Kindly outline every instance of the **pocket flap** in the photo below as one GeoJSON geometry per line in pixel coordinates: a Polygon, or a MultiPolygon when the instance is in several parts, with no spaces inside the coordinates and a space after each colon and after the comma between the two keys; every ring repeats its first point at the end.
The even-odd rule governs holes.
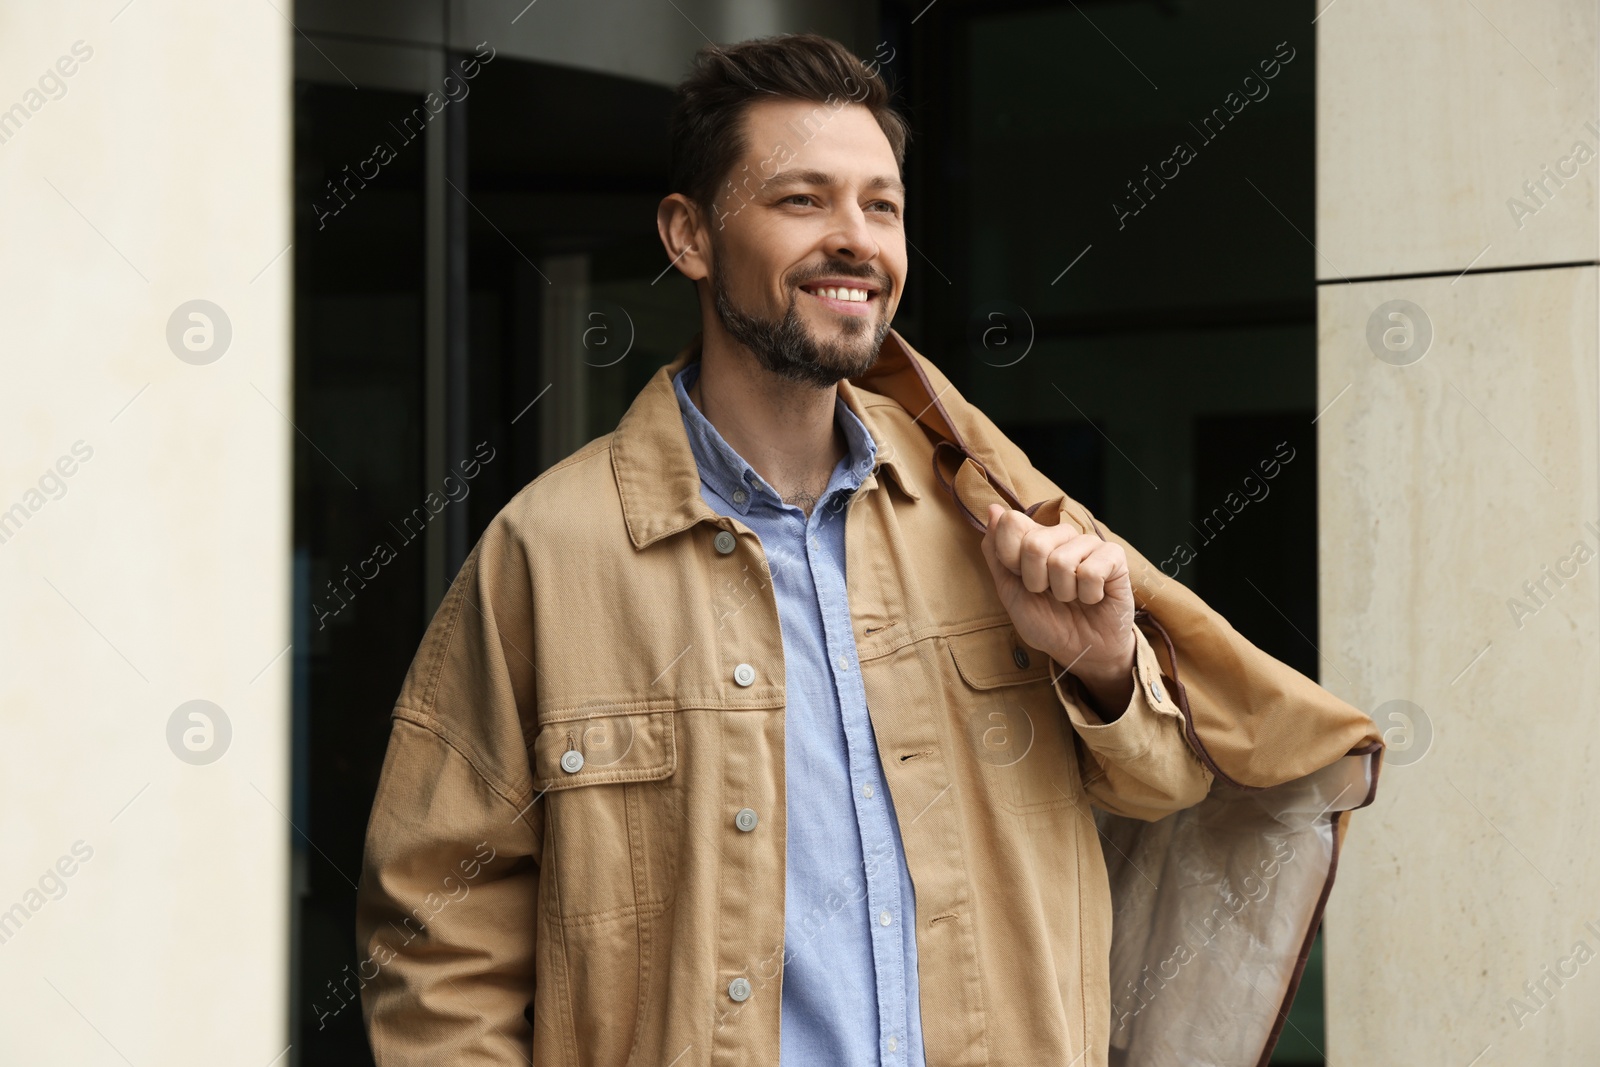
{"type": "Polygon", "coordinates": [[[530,753],[536,789],[542,792],[600,783],[657,780],[673,775],[676,765],[674,712],[600,715],[545,724],[538,733],[530,753]]]}
{"type": "Polygon", "coordinates": [[[1049,657],[1023,643],[1010,623],[946,637],[952,656],[962,678],[974,688],[986,689],[1049,679],[1049,657]]]}

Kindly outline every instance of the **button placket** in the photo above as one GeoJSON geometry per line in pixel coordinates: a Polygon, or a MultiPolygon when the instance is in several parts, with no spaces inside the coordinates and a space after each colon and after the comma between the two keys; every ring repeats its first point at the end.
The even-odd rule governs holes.
{"type": "MultiPolygon", "coordinates": [[[[897,864],[888,857],[878,862],[876,872],[866,875],[866,901],[870,915],[876,915],[868,929],[875,961],[884,951],[900,958],[902,950],[898,943],[885,944],[881,938],[899,938],[899,932],[890,932],[894,922],[894,910],[901,905],[901,888],[899,884],[897,864]]],[[[882,836],[882,842],[893,853],[893,829],[888,823],[889,816],[882,806],[874,806],[875,810],[864,814],[882,836]]],[[[851,772],[866,780],[873,776],[870,761],[852,747],[849,753],[851,772]]],[[[875,791],[869,781],[863,788],[863,795],[870,798],[875,791]]]]}
{"type": "MultiPolygon", "coordinates": [[[[875,966],[883,965],[902,972],[905,964],[901,930],[895,928],[894,918],[903,904],[898,868],[894,855],[894,832],[885,805],[863,805],[857,816],[864,832],[870,832],[876,844],[873,851],[887,847],[890,855],[880,856],[872,872],[864,872],[869,935],[875,966]]],[[[819,601],[823,608],[824,636],[835,686],[841,690],[841,704],[855,707],[854,715],[862,714],[859,672],[853,669],[853,636],[846,627],[843,635],[832,625],[828,608],[843,587],[843,574],[832,567],[814,565],[819,601]],[[847,688],[859,698],[853,702],[843,695],[847,688]]],[[[849,771],[856,782],[861,782],[861,797],[872,798],[875,760],[851,742],[847,727],[846,742],[849,771]]],[[[897,1011],[890,993],[891,1001],[878,1007],[892,1016],[897,1011]]]]}

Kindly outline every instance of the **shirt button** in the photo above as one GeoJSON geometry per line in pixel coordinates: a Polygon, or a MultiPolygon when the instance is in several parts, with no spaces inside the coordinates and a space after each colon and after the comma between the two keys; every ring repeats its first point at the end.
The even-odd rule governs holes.
{"type": "Polygon", "coordinates": [[[873,796],[874,792],[872,785],[869,784],[864,787],[863,792],[865,797],[870,798],[873,796]]]}
{"type": "Polygon", "coordinates": [[[581,769],[584,763],[584,756],[576,749],[568,751],[561,756],[560,763],[562,769],[568,773],[575,773],[581,769]]]}
{"type": "Polygon", "coordinates": [[[753,667],[747,663],[739,663],[734,670],[733,675],[735,682],[742,687],[748,687],[753,683],[755,675],[753,667]]]}
{"type": "Polygon", "coordinates": [[[734,491],[732,495],[732,499],[735,504],[741,505],[745,503],[748,498],[746,491],[741,488],[734,491]]]}
{"type": "Polygon", "coordinates": [[[731,981],[728,988],[728,992],[731,999],[737,1002],[743,1002],[751,996],[751,986],[747,979],[740,977],[731,981]]]}
{"type": "Polygon", "coordinates": [[[717,533],[714,539],[714,546],[717,552],[724,554],[732,553],[736,546],[736,539],[730,531],[722,530],[717,533]]]}
{"type": "Polygon", "coordinates": [[[838,667],[841,671],[847,671],[849,668],[849,660],[845,655],[841,654],[836,662],[838,667]]]}
{"type": "Polygon", "coordinates": [[[755,828],[758,822],[758,816],[755,810],[747,807],[739,810],[735,818],[735,825],[740,831],[749,832],[755,828]]]}
{"type": "Polygon", "coordinates": [[[1158,682],[1152,681],[1151,686],[1152,695],[1156,703],[1160,703],[1163,699],[1163,693],[1162,688],[1158,682]]]}
{"type": "Polygon", "coordinates": [[[888,1038],[887,1046],[889,1051],[892,1052],[897,1051],[898,1045],[897,1038],[893,1036],[888,1038]]]}
{"type": "Polygon", "coordinates": [[[880,911],[879,920],[881,925],[885,926],[889,926],[892,921],[891,913],[887,910],[880,911]]]}

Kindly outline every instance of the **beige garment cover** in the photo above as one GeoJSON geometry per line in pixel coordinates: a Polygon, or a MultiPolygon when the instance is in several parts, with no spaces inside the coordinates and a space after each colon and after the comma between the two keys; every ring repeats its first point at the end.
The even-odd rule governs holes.
{"type": "Polygon", "coordinates": [[[1333,881],[1350,812],[1374,798],[1383,744],[1371,717],[1253,645],[1182,583],[1168,577],[1066,494],[1025,506],[988,468],[1016,468],[1015,457],[998,455],[988,420],[954,391],[943,374],[891,329],[875,365],[851,384],[893,399],[913,414],[935,442],[935,477],[965,509],[978,532],[990,502],[1021,509],[1045,525],[1066,521],[1123,545],[1129,562],[1140,627],[1158,652],[1167,681],[1185,715],[1189,745],[1215,776],[1205,801],[1153,823],[1096,812],[1114,900],[1110,1063],[1115,1067],[1229,1067],[1267,1064],[1283,1027],[1333,881]]]}

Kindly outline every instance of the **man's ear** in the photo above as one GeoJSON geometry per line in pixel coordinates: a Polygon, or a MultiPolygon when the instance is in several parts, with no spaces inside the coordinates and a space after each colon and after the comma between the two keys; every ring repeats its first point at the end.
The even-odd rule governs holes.
{"type": "Polygon", "coordinates": [[[710,266],[704,222],[699,206],[682,194],[674,193],[664,198],[657,207],[658,231],[666,252],[674,267],[690,280],[697,281],[710,277],[710,266]]]}

